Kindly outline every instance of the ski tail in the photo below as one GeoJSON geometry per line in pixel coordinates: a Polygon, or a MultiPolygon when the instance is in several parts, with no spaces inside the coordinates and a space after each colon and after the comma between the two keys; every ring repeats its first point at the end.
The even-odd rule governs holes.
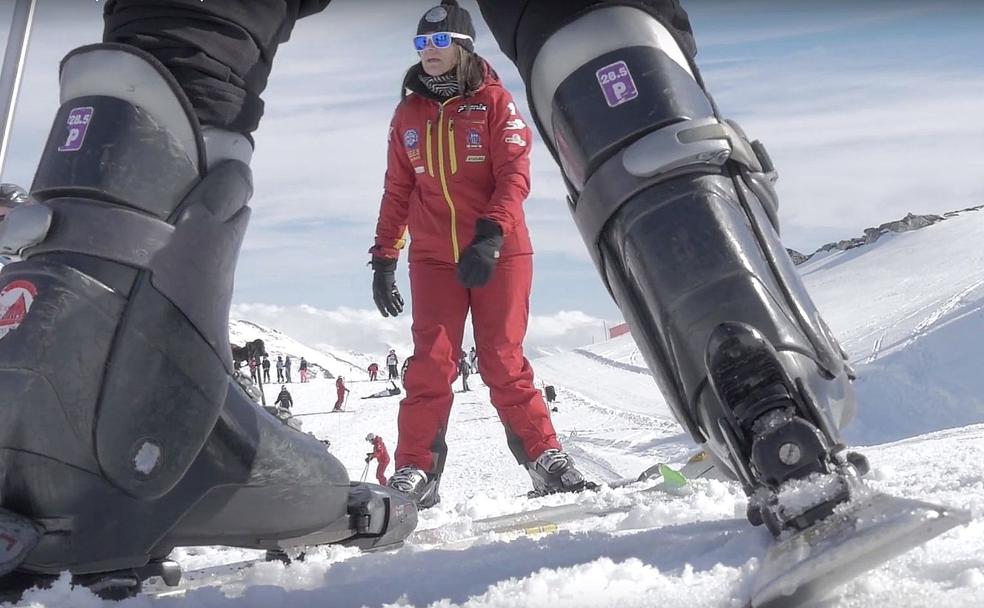
{"type": "Polygon", "coordinates": [[[781,608],[811,604],[826,597],[839,585],[957,526],[970,523],[970,513],[924,502],[896,497],[878,492],[867,492],[840,508],[830,517],[805,530],[793,533],[779,540],[772,546],[755,575],[752,584],[751,608],[781,608]]]}

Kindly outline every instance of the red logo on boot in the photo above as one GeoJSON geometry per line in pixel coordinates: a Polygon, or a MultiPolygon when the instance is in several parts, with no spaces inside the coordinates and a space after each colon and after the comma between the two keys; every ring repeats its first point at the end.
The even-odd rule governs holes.
{"type": "Polygon", "coordinates": [[[16,280],[1,288],[0,293],[0,340],[11,331],[18,327],[26,316],[37,294],[37,288],[31,282],[23,280],[16,280]]]}

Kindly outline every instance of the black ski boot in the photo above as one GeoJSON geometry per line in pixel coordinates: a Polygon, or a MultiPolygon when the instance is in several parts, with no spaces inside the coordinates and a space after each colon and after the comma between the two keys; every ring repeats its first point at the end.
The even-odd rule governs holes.
{"type": "Polygon", "coordinates": [[[418,509],[426,509],[434,506],[440,502],[439,488],[440,484],[440,475],[432,473],[430,474],[416,467],[408,465],[397,469],[387,483],[388,487],[405,496],[415,504],[418,509]]]}
{"type": "Polygon", "coordinates": [[[750,141],[734,122],[723,120],[704,89],[696,66],[669,29],[642,8],[598,3],[546,39],[531,58],[520,57],[534,115],[568,182],[572,214],[597,266],[676,417],[698,443],[733,470],[751,498],[749,516],[753,523],[768,523],[773,532],[807,524],[847,497],[865,463],[862,457],[846,453],[839,432],[856,410],[847,357],[820,317],[779,238],[774,166],[760,142],[750,141]],[[816,504],[800,503],[794,514],[778,505],[789,481],[836,475],[816,504]],[[596,32],[620,32],[617,41],[596,32]]]}
{"type": "Polygon", "coordinates": [[[530,497],[541,496],[555,493],[572,492],[580,492],[586,489],[596,489],[596,485],[586,481],[580,471],[575,467],[573,458],[563,451],[555,449],[547,449],[535,461],[527,463],[526,467],[532,481],[534,489],[529,493],[530,497]]]}
{"type": "Polygon", "coordinates": [[[251,145],[242,135],[201,128],[177,82],[153,57],[126,45],[82,47],[66,56],[61,68],[62,103],[31,189],[36,202],[15,206],[0,225],[0,253],[20,256],[0,273],[0,512],[4,530],[17,530],[0,575],[17,568],[19,577],[71,571],[81,582],[126,580],[125,588],[177,546],[220,544],[269,550],[332,542],[368,548],[400,544],[416,525],[416,511],[401,495],[375,485],[351,483],[344,467],[313,437],[286,426],[258,406],[234,379],[227,321],[236,260],[249,215],[251,145]]]}

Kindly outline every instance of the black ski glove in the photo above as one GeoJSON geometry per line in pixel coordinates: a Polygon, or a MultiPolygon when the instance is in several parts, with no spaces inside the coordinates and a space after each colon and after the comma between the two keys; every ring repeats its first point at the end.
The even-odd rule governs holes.
{"type": "Polygon", "coordinates": [[[501,228],[496,222],[483,218],[476,220],[475,236],[471,243],[461,253],[457,267],[457,277],[460,283],[467,288],[481,287],[487,284],[491,278],[500,254],[503,241],[503,234],[501,228]]]}
{"type": "Polygon", "coordinates": [[[396,286],[395,279],[396,260],[373,256],[371,263],[374,272],[372,286],[374,302],[383,317],[396,316],[404,310],[404,302],[396,286]]]}
{"type": "Polygon", "coordinates": [[[371,455],[366,457],[365,462],[368,463],[370,462],[372,458],[371,455]]]}

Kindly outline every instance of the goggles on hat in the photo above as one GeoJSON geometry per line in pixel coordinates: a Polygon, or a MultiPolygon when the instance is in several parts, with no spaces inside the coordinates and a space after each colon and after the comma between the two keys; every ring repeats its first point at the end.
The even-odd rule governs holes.
{"type": "Polygon", "coordinates": [[[450,47],[454,38],[473,41],[472,37],[466,35],[453,32],[433,32],[435,33],[416,35],[413,39],[415,49],[419,52],[423,51],[427,46],[429,40],[435,47],[441,49],[450,47]]]}

